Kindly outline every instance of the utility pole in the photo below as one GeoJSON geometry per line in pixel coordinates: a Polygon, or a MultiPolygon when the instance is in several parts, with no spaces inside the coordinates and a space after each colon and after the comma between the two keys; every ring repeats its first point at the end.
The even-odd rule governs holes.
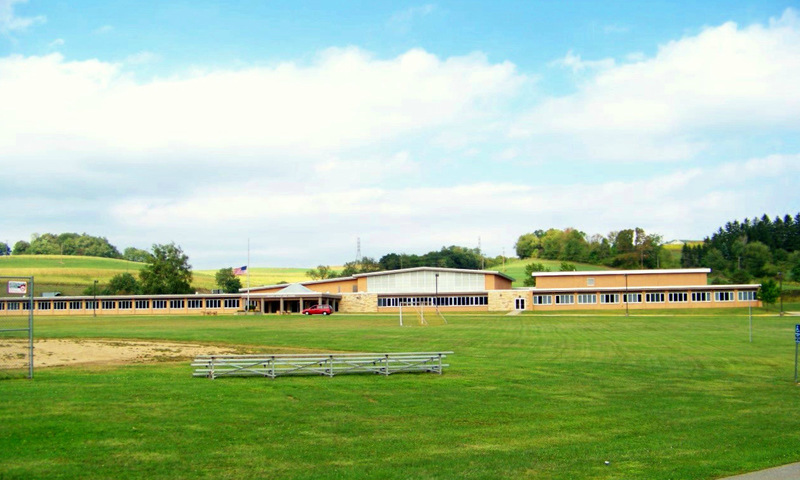
{"type": "Polygon", "coordinates": [[[94,296],[93,303],[93,316],[96,317],[97,296],[97,288],[98,280],[94,280],[93,285],[93,298],[94,296]]]}

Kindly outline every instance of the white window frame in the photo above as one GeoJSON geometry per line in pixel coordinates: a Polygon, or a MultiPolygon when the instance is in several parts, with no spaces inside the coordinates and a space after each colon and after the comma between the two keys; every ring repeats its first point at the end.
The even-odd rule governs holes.
{"type": "Polygon", "coordinates": [[[747,290],[745,291],[738,291],[738,300],[741,301],[754,301],[757,299],[756,296],[756,292],[751,290],[747,290]]]}
{"type": "Polygon", "coordinates": [[[577,297],[577,303],[580,304],[597,304],[597,294],[578,294],[577,297]]]}
{"type": "Polygon", "coordinates": [[[599,304],[620,304],[620,293],[606,293],[599,295],[599,304]]]}

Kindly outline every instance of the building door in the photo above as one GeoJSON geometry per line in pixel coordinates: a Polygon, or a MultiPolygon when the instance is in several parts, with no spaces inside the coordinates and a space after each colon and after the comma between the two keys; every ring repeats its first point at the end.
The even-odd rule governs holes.
{"type": "Polygon", "coordinates": [[[515,298],[515,309],[518,310],[525,310],[525,298],[515,298]]]}

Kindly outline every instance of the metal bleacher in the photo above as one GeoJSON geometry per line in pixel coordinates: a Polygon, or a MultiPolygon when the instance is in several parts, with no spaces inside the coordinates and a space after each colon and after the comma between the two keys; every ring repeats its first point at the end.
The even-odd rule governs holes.
{"type": "Polygon", "coordinates": [[[359,353],[311,354],[199,355],[190,365],[195,368],[193,376],[213,379],[228,376],[240,377],[245,376],[258,376],[274,378],[281,376],[298,375],[316,375],[331,376],[353,373],[369,373],[385,375],[408,372],[425,372],[442,374],[443,369],[449,366],[443,360],[453,352],[442,352],[359,353]]]}

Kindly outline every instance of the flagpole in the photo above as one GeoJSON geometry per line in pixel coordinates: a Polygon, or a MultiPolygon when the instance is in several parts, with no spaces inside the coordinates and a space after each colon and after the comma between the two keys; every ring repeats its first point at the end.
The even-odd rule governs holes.
{"type": "Polygon", "coordinates": [[[250,308],[250,240],[248,237],[247,248],[247,311],[249,314],[250,308]]]}

